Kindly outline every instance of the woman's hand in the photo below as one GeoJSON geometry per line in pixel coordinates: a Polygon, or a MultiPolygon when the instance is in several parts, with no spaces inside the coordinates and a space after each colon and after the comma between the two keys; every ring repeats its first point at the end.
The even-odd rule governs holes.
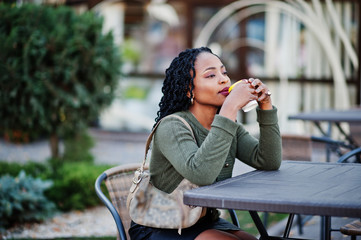
{"type": "Polygon", "coordinates": [[[234,120],[236,119],[237,113],[240,109],[253,100],[257,100],[258,96],[255,92],[255,90],[247,79],[242,79],[234,86],[232,90],[226,98],[220,110],[219,114],[234,120]]]}
{"type": "Polygon", "coordinates": [[[254,92],[253,93],[258,97],[257,100],[258,103],[260,108],[264,110],[269,110],[273,108],[272,105],[271,97],[271,93],[268,88],[263,82],[258,79],[249,78],[247,81],[250,85],[254,92]]]}
{"type": "Polygon", "coordinates": [[[257,100],[258,96],[254,91],[254,88],[252,87],[247,79],[242,79],[231,86],[229,90],[230,92],[226,99],[224,104],[228,104],[228,102],[232,104],[238,108],[238,110],[240,109],[253,100],[257,100]]]}

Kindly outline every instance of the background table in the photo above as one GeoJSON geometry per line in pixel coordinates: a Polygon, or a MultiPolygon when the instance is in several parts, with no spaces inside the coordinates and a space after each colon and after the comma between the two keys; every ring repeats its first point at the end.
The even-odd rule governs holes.
{"type": "MultiPolygon", "coordinates": [[[[295,213],[311,215],[329,216],[352,217],[361,218],[361,164],[352,164],[304,162],[283,161],[280,170],[276,171],[254,171],[237,176],[215,184],[191,190],[184,193],[184,203],[190,205],[228,209],[233,209],[253,211],[260,211],[284,213],[295,213]]],[[[325,226],[329,229],[329,222],[325,226]]]]}
{"type": "Polygon", "coordinates": [[[318,122],[317,121],[338,122],[356,122],[361,123],[361,108],[353,108],[355,109],[343,110],[344,111],[330,110],[319,111],[304,113],[300,113],[295,115],[289,116],[289,119],[305,120],[318,122]]]}
{"type": "Polygon", "coordinates": [[[346,122],[347,123],[354,123],[361,124],[361,108],[353,108],[355,109],[343,110],[345,111],[330,110],[320,111],[305,113],[301,113],[287,117],[291,120],[295,120],[312,121],[318,128],[324,136],[330,136],[331,124],[335,124],[340,131],[348,140],[351,144],[355,144],[355,142],[350,135],[346,133],[344,129],[341,127],[340,123],[346,122]],[[321,127],[320,122],[329,122],[329,129],[326,131],[321,127]]]}
{"type": "MultiPolygon", "coordinates": [[[[312,136],[313,141],[330,142],[326,146],[326,158],[328,162],[330,159],[330,155],[331,151],[335,151],[339,157],[344,153],[339,147],[343,147],[350,150],[360,147],[360,143],[355,140],[355,136],[360,142],[361,136],[360,137],[361,124],[361,108],[355,108],[347,110],[342,111],[332,110],[318,111],[298,114],[287,117],[291,120],[298,120],[309,121],[313,122],[320,131],[324,138],[320,138],[312,136]],[[345,137],[345,141],[335,141],[333,144],[331,139],[332,133],[332,125],[335,125],[343,136],[345,137]],[[350,129],[349,135],[341,125],[343,123],[349,123],[350,129]],[[326,129],[322,128],[321,122],[328,122],[328,128],[326,129]]],[[[357,159],[360,161],[360,158],[357,159]]]]}

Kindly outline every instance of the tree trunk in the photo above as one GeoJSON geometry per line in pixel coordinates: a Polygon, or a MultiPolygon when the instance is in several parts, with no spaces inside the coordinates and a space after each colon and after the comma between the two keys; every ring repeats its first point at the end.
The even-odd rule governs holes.
{"type": "Polygon", "coordinates": [[[54,158],[58,158],[59,156],[59,140],[58,136],[54,133],[52,133],[50,137],[50,141],[51,157],[54,158]]]}

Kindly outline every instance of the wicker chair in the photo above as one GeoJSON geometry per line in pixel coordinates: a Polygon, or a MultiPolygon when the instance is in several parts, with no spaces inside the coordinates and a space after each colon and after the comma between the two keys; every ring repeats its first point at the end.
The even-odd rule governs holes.
{"type": "Polygon", "coordinates": [[[361,236],[361,222],[360,220],[356,220],[352,222],[348,224],[347,224],[340,228],[340,232],[346,235],[347,235],[351,236],[351,240],[356,240],[356,236],[361,236]]]}
{"type": "Polygon", "coordinates": [[[140,167],[140,164],[125,164],[127,165],[122,165],[111,168],[103,172],[97,179],[95,185],[95,189],[98,196],[110,211],[113,217],[117,227],[118,233],[118,239],[124,240],[129,239],[128,232],[130,225],[131,220],[128,213],[126,206],[126,202],[132,180],[134,176],[134,172],[140,167]],[[111,201],[105,196],[101,189],[101,183],[104,181],[111,200],[111,201]]]}
{"type": "MultiPolygon", "coordinates": [[[[134,172],[140,167],[140,163],[138,164],[132,164],[122,165],[115,167],[109,169],[103,172],[97,179],[95,183],[95,189],[98,196],[110,211],[113,217],[117,227],[118,233],[118,239],[124,240],[129,239],[128,230],[129,229],[131,220],[126,207],[126,202],[132,180],[134,176],[134,172]],[[103,194],[101,187],[101,183],[104,181],[111,200],[111,201],[103,194]]],[[[230,209],[228,211],[232,221],[235,225],[239,226],[238,218],[234,210],[230,209]]]]}

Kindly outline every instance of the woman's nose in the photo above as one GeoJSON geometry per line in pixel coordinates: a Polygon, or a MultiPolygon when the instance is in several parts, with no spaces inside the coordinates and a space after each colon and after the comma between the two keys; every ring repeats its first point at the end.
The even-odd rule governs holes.
{"type": "Polygon", "coordinates": [[[221,79],[219,80],[221,84],[228,83],[226,82],[230,81],[230,79],[227,75],[223,75],[219,78],[221,79]]]}

